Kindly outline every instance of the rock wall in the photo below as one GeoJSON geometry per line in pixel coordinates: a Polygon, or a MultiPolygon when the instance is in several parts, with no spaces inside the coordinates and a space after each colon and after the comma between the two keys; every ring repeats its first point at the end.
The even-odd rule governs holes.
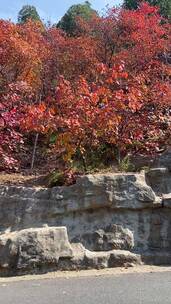
{"type": "Polygon", "coordinates": [[[0,186],[0,274],[9,274],[36,271],[45,271],[53,269],[77,269],[121,266],[127,264],[138,263],[171,264],[171,172],[165,168],[151,169],[147,174],[120,174],[88,175],[79,179],[75,185],[68,187],[59,187],[46,189],[0,186]]]}

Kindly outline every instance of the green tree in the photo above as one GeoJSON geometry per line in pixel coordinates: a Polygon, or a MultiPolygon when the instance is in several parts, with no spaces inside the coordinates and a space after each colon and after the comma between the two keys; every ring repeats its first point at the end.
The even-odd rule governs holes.
{"type": "Polygon", "coordinates": [[[92,9],[91,4],[87,1],[86,1],[82,4],[72,5],[65,14],[62,18],[57,25],[58,28],[60,28],[70,35],[74,35],[77,29],[77,21],[76,23],[77,17],[81,17],[83,19],[87,21],[91,19],[94,14],[97,15],[97,13],[96,11],[92,9]]]}
{"type": "MultiPolygon", "coordinates": [[[[152,5],[154,6],[158,6],[160,7],[160,11],[163,16],[170,19],[171,17],[171,0],[145,0],[148,2],[152,5]]],[[[124,0],[124,7],[127,9],[137,9],[139,5],[142,1],[143,0],[124,0]]]]}
{"type": "Polygon", "coordinates": [[[40,21],[41,20],[39,15],[35,7],[30,5],[24,5],[20,11],[19,10],[18,19],[18,23],[22,24],[26,22],[29,19],[36,21],[40,21]]]}
{"type": "Polygon", "coordinates": [[[140,1],[141,0],[124,0],[124,5],[123,3],[124,8],[131,10],[134,10],[138,8],[140,1]]]}

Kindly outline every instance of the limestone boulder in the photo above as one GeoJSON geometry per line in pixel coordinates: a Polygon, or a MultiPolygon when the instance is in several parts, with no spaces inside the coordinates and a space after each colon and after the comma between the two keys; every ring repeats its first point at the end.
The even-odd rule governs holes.
{"type": "Polygon", "coordinates": [[[163,194],[167,194],[171,193],[171,173],[168,168],[164,168],[164,167],[162,168],[154,168],[150,170],[146,174],[146,180],[149,185],[153,190],[156,194],[160,195],[163,194]]]}
{"type": "MultiPolygon", "coordinates": [[[[83,243],[86,248],[93,251],[108,251],[116,249],[125,250],[129,250],[133,249],[134,245],[134,237],[132,232],[127,228],[122,227],[124,226],[113,224],[110,225],[103,229],[99,229],[94,232],[91,232],[83,234],[79,240],[79,241],[83,243]]],[[[78,241],[77,237],[74,241],[78,241]]]]}
{"type": "Polygon", "coordinates": [[[79,244],[72,244],[73,252],[73,258],[70,259],[66,258],[60,258],[58,264],[58,270],[72,270],[95,269],[100,269],[118,267],[131,267],[137,265],[141,265],[142,263],[140,255],[132,253],[129,251],[122,250],[100,251],[98,252],[86,250],[83,245],[78,243],[79,244]]]}
{"type": "Polygon", "coordinates": [[[108,266],[109,268],[118,267],[131,267],[135,265],[141,265],[142,263],[140,255],[134,253],[128,252],[130,251],[118,250],[114,250],[114,251],[110,253],[110,256],[108,262],[108,266]]]}
{"type": "Polygon", "coordinates": [[[27,229],[16,232],[8,233],[4,234],[0,236],[0,269],[2,273],[11,271],[13,274],[23,272],[35,272],[48,269],[49,271],[54,268],[55,268],[57,264],[60,257],[71,258],[73,255],[73,251],[71,246],[68,240],[67,231],[65,227],[46,227],[48,228],[27,229]]]}

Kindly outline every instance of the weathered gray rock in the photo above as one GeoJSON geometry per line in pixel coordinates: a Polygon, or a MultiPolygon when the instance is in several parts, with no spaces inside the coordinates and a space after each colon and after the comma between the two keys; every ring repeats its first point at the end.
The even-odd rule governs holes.
{"type": "Polygon", "coordinates": [[[167,194],[164,194],[162,197],[162,201],[163,207],[168,208],[170,209],[171,207],[171,193],[167,194]]]}
{"type": "Polygon", "coordinates": [[[159,251],[149,251],[142,253],[141,257],[142,261],[142,263],[150,265],[161,265],[170,266],[171,264],[171,252],[161,250],[159,251]]]}
{"type": "Polygon", "coordinates": [[[108,251],[116,249],[127,250],[131,250],[134,246],[134,237],[132,232],[127,228],[124,228],[120,225],[112,224],[103,229],[99,229],[94,232],[91,232],[83,234],[80,239],[79,237],[74,239],[73,241],[79,241],[84,244],[85,247],[90,250],[95,251],[108,251]]]}
{"type": "Polygon", "coordinates": [[[136,265],[140,265],[142,264],[141,257],[140,255],[132,253],[128,251],[120,250],[114,250],[116,251],[111,251],[109,260],[108,261],[108,266],[109,268],[118,267],[124,267],[122,266],[130,267],[136,265]]]}
{"type": "Polygon", "coordinates": [[[146,174],[146,180],[149,185],[157,195],[166,194],[171,193],[171,172],[166,168],[156,168],[149,170],[146,174]]]}
{"type": "MultiPolygon", "coordinates": [[[[41,227],[43,224],[54,225],[54,219],[58,220],[60,218],[76,213],[94,211],[102,209],[106,209],[117,210],[123,209],[142,210],[149,208],[156,208],[161,204],[161,200],[157,197],[151,187],[146,184],[144,174],[114,174],[102,175],[90,175],[80,178],[75,185],[68,187],[58,187],[51,189],[40,189],[17,187],[0,186],[0,230],[2,232],[10,227],[11,230],[22,229],[34,227],[41,227]]],[[[56,225],[60,226],[59,221],[56,225]]]]}
{"type": "Polygon", "coordinates": [[[14,273],[23,272],[27,272],[32,271],[36,272],[39,270],[48,268],[56,267],[60,257],[64,257],[71,258],[73,254],[72,248],[68,240],[67,231],[65,227],[52,227],[50,228],[46,228],[28,229],[16,232],[3,234],[0,238],[0,268],[2,273],[6,271],[7,272],[13,271],[14,273]]]}
{"type": "Polygon", "coordinates": [[[87,265],[87,268],[93,269],[91,268],[100,269],[101,269],[109,267],[109,268],[118,267],[128,267],[142,264],[140,255],[135,254],[128,251],[120,250],[111,250],[113,251],[103,252],[93,252],[87,251],[85,258],[85,265],[87,265]]]}
{"type": "Polygon", "coordinates": [[[86,269],[86,264],[85,266],[84,260],[86,252],[86,250],[84,246],[80,243],[73,243],[71,244],[73,252],[73,256],[71,259],[65,258],[60,258],[58,262],[58,266],[57,269],[60,270],[77,270],[86,269]]]}
{"type": "Polygon", "coordinates": [[[17,232],[9,233],[0,236],[0,275],[18,275],[22,274],[46,272],[46,271],[65,270],[99,269],[110,267],[129,266],[140,264],[141,262],[140,256],[134,254],[128,251],[115,250],[106,252],[93,252],[86,249],[80,244],[70,244],[67,235],[67,231],[65,227],[53,227],[49,228],[28,229],[17,232]]]}
{"type": "MultiPolygon", "coordinates": [[[[68,187],[58,187],[51,189],[45,189],[16,187],[0,186],[0,274],[15,274],[35,272],[43,272],[52,270],[63,269],[67,270],[112,267],[136,264],[141,262],[140,256],[146,256],[146,261],[151,261],[156,252],[165,252],[163,260],[168,262],[171,250],[171,174],[168,169],[162,168],[150,170],[147,175],[141,174],[106,174],[88,175],[79,179],[75,185],[68,187]],[[63,226],[67,227],[68,237],[66,230],[63,226]],[[83,244],[74,244],[79,242],[83,244]]],[[[163,261],[160,256],[158,261],[163,261]]]]}
{"type": "Polygon", "coordinates": [[[130,161],[131,163],[134,167],[136,171],[142,170],[144,168],[160,168],[164,167],[170,170],[171,170],[171,147],[169,147],[163,152],[157,153],[157,154],[152,156],[148,155],[149,156],[141,155],[141,154],[130,156],[130,161]]]}
{"type": "Polygon", "coordinates": [[[67,259],[63,258],[59,259],[58,268],[60,270],[69,270],[67,269],[73,270],[94,269],[100,269],[118,267],[131,267],[136,265],[140,265],[142,264],[141,257],[140,255],[132,253],[128,251],[120,250],[116,250],[95,252],[87,250],[80,244],[72,244],[73,253],[74,257],[70,259],[66,258],[67,259]]]}
{"type": "Polygon", "coordinates": [[[165,151],[165,152],[161,154],[158,160],[158,167],[164,167],[168,169],[169,170],[171,170],[171,147],[169,148],[165,151]]]}

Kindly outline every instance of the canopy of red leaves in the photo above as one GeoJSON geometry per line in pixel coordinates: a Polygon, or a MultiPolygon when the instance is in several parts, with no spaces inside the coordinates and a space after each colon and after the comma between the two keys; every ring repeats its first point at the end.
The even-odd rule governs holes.
{"type": "Polygon", "coordinates": [[[143,2],[139,9],[135,11],[129,11],[122,9],[111,9],[102,17],[95,17],[88,22],[78,20],[80,27],[80,31],[76,37],[69,37],[62,31],[53,27],[45,29],[41,24],[29,21],[23,25],[16,25],[10,22],[0,20],[0,156],[3,160],[2,168],[16,166],[15,155],[23,143],[23,136],[33,132],[41,133],[49,138],[51,134],[56,134],[56,140],[52,148],[57,153],[62,154],[65,161],[71,160],[78,151],[83,154],[87,151],[106,144],[113,149],[118,149],[122,154],[133,153],[154,153],[164,146],[170,143],[171,72],[170,61],[171,27],[160,15],[157,9],[143,2]]]}

